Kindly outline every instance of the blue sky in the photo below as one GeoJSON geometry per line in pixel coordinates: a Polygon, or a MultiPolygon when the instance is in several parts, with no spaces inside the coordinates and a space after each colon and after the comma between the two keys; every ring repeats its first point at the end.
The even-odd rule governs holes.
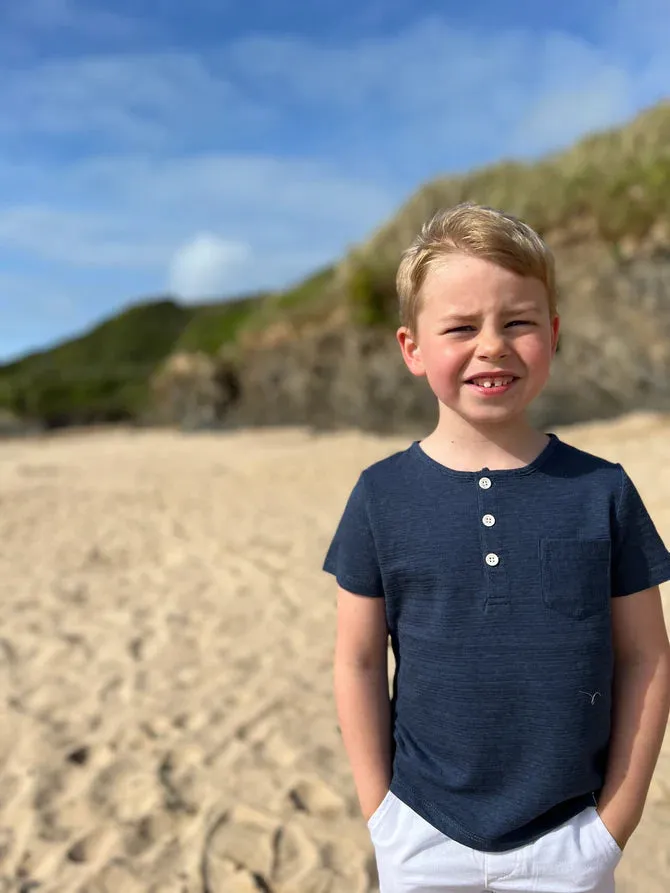
{"type": "Polygon", "coordinates": [[[136,300],[171,292],[186,301],[284,286],[335,258],[371,232],[427,179],[510,156],[533,157],[568,144],[585,132],[624,121],[643,108],[670,95],[670,2],[666,0],[566,0],[562,3],[428,0],[246,0],[151,0],[25,0],[0,7],[0,360],[72,335],[136,300]]]}

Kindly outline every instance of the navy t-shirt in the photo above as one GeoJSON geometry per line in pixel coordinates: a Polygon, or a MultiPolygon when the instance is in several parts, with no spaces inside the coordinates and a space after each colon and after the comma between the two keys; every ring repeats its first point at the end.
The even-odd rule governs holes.
{"type": "Polygon", "coordinates": [[[392,792],[442,833],[469,847],[492,852],[527,844],[594,803],[603,785],[609,742],[613,656],[609,599],[635,593],[670,579],[670,557],[636,489],[622,467],[572,447],[554,435],[535,461],[520,469],[473,472],[451,470],[429,457],[418,443],[364,469],[352,491],[323,565],[343,588],[361,596],[383,597],[396,665],[392,698],[393,740],[392,792]]]}

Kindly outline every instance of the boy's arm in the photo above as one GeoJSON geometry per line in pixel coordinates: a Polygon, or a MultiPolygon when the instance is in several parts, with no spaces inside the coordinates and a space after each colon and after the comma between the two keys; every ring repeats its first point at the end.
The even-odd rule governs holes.
{"type": "Polygon", "coordinates": [[[670,711],[670,646],[665,626],[659,586],[632,595],[612,598],[612,626],[615,661],[610,748],[604,786],[599,799],[598,810],[603,821],[622,849],[640,821],[648,791],[659,754],[670,711]]]}
{"type": "Polygon", "coordinates": [[[382,801],[389,788],[391,776],[391,737],[387,653],[388,632],[386,623],[384,599],[360,596],[338,588],[337,627],[334,668],[334,686],[337,709],[344,745],[348,755],[363,816],[367,821],[382,801]]]}

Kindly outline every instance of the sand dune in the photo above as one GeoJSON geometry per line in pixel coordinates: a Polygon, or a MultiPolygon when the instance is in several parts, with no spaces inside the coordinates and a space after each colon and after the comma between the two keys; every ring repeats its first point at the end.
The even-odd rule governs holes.
{"type": "MultiPolygon", "coordinates": [[[[374,862],[338,733],[331,687],[331,658],[334,633],[334,590],[319,567],[344,501],[361,467],[407,444],[407,438],[379,438],[350,432],[316,437],[300,429],[218,435],[115,431],[0,443],[0,687],[7,704],[0,730],[0,893],[244,893],[363,893],[377,889],[374,862]]],[[[670,419],[641,415],[559,431],[568,441],[624,463],[670,543],[670,419]]],[[[619,893],[665,893],[670,875],[670,739],[668,735],[642,825],[629,844],[619,870],[619,893]]],[[[665,587],[666,617],[670,617],[670,591],[665,587]]]]}

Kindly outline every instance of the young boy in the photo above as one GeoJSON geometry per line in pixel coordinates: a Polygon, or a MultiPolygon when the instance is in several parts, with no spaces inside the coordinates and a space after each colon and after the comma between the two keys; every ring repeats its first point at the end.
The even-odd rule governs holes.
{"type": "Polygon", "coordinates": [[[658,585],[670,578],[670,556],[624,468],[531,428],[524,411],[546,384],[559,333],[554,266],[551,252],[535,232],[514,217],[467,203],[435,216],[403,256],[397,277],[402,325],[396,334],[405,363],[414,375],[426,377],[439,405],[438,425],[427,438],[363,470],[350,496],[323,566],[338,582],[338,622],[335,661],[335,691],[342,735],[375,851],[382,893],[480,893],[484,891],[613,893],[615,867],[641,815],[670,710],[670,652],[658,585]],[[390,633],[396,666],[390,699],[387,674],[387,637],[390,633]]]}

